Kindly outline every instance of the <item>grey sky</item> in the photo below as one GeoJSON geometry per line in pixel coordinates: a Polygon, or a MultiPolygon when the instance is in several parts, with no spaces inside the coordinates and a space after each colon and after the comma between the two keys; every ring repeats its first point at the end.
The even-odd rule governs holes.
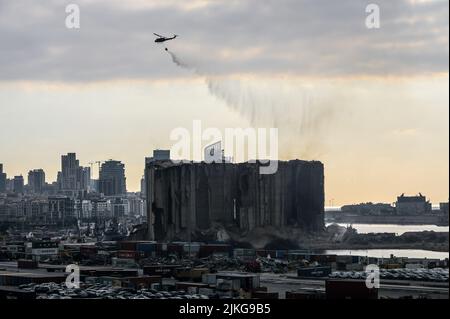
{"type": "Polygon", "coordinates": [[[223,1],[69,1],[0,0],[0,80],[37,80],[88,81],[133,78],[157,79],[176,75],[180,72],[172,67],[167,67],[166,58],[154,44],[153,32],[170,35],[174,33],[180,34],[182,40],[167,44],[170,48],[207,71],[216,74],[242,73],[291,74],[309,76],[382,75],[406,75],[448,71],[448,1],[378,0],[381,10],[381,30],[368,30],[365,26],[367,1],[344,0],[336,1],[315,0],[223,1]],[[69,3],[79,4],[81,11],[81,30],[66,30],[65,25],[65,6],[69,3]]]}

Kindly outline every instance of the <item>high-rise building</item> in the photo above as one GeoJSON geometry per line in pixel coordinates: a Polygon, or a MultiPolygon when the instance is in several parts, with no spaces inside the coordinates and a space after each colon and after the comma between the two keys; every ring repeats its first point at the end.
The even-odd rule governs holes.
{"type": "Polygon", "coordinates": [[[0,163],[0,193],[6,192],[6,187],[7,177],[6,173],[3,172],[3,164],[0,163]]]}
{"type": "Polygon", "coordinates": [[[14,192],[19,194],[20,193],[24,193],[24,180],[22,175],[18,175],[20,176],[15,176],[13,182],[13,190],[14,192]]]}
{"type": "Polygon", "coordinates": [[[81,167],[81,180],[80,178],[81,185],[81,189],[85,190],[90,191],[92,190],[91,179],[91,171],[90,167],[81,167]]]}
{"type": "Polygon", "coordinates": [[[119,161],[109,160],[102,164],[100,171],[99,178],[99,192],[104,194],[106,196],[122,195],[126,194],[126,187],[125,168],[124,164],[119,161]]]}
{"type": "Polygon", "coordinates": [[[76,190],[80,189],[79,183],[80,179],[78,175],[80,166],[79,167],[79,162],[76,158],[76,153],[69,153],[66,155],[62,155],[61,160],[61,190],[76,190]]]}
{"type": "Polygon", "coordinates": [[[403,194],[397,197],[396,210],[398,215],[421,215],[431,213],[432,209],[432,204],[426,199],[427,198],[420,193],[415,196],[406,196],[403,194]]]}
{"type": "Polygon", "coordinates": [[[28,174],[28,186],[31,192],[37,194],[38,194],[42,193],[45,186],[45,173],[43,169],[36,169],[34,170],[30,170],[28,174]]]}
{"type": "Polygon", "coordinates": [[[66,155],[62,155],[61,160],[61,172],[58,173],[58,183],[61,191],[67,195],[73,195],[82,190],[88,191],[91,190],[91,172],[89,167],[84,167],[80,166],[75,153],[69,153],[66,155]]]}

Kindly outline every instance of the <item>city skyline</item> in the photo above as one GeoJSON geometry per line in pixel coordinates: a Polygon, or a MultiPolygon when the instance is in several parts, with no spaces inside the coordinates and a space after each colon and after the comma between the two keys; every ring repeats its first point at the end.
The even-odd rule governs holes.
{"type": "Polygon", "coordinates": [[[23,174],[18,174],[10,178],[4,168],[3,163],[0,163],[0,193],[8,190],[17,193],[29,193],[33,194],[56,193],[73,197],[78,197],[80,191],[89,193],[96,192],[109,196],[121,196],[127,194],[125,171],[125,166],[121,161],[117,161],[110,159],[102,161],[89,162],[89,167],[85,167],[81,165],[76,153],[72,152],[61,155],[60,168],[57,172],[57,176],[55,180],[51,181],[46,178],[45,170],[41,168],[29,169],[26,182],[23,174]],[[96,179],[92,173],[98,164],[98,173],[96,179]],[[26,191],[24,188],[25,184],[27,187],[26,191]],[[8,185],[8,180],[12,185],[8,185]],[[50,189],[46,186],[51,186],[50,189]]]}
{"type": "Polygon", "coordinates": [[[285,0],[282,6],[272,0],[260,5],[257,1],[234,2],[230,7],[229,1],[193,1],[189,5],[182,1],[131,1],[125,6],[119,1],[80,1],[81,28],[70,30],[65,27],[65,6],[57,1],[45,5],[21,0],[2,3],[0,36],[5,39],[5,59],[0,60],[0,117],[6,119],[0,130],[1,136],[14,137],[0,139],[0,158],[10,176],[27,173],[29,169],[44,168],[48,179],[55,181],[59,154],[76,151],[85,166],[93,160],[116,158],[126,164],[128,189],[138,191],[145,157],[154,149],[171,149],[170,132],[176,127],[191,128],[193,119],[200,119],[205,126],[223,130],[228,127],[278,127],[279,131],[281,160],[298,159],[323,161],[325,168],[325,203],[337,205],[370,201],[390,202],[400,193],[416,194],[420,191],[436,203],[448,200],[449,184],[448,1],[379,1],[381,24],[380,29],[368,29],[365,24],[367,3],[363,1],[312,2],[285,0]],[[169,35],[176,33],[180,37],[166,45],[181,62],[181,69],[163,47],[155,44],[153,32],[169,35]]]}
{"type": "MultiPolygon", "coordinates": [[[[39,168],[30,169],[27,174],[22,174],[8,175],[5,167],[4,163],[0,163],[0,167],[3,169],[0,172],[6,174],[6,178],[13,181],[15,177],[22,176],[26,186],[33,188],[33,185],[30,185],[30,174],[42,171],[43,177],[46,184],[50,185],[54,183],[58,183],[57,177],[55,180],[50,180],[45,177],[49,175],[47,175],[45,169],[39,168]],[[28,175],[27,179],[24,178],[28,175]]],[[[121,160],[109,159],[108,160],[104,160],[86,163],[91,167],[85,167],[90,169],[94,167],[98,164],[99,170],[97,176],[91,175],[92,181],[98,181],[100,177],[100,173],[104,163],[121,163],[121,160]]],[[[378,201],[371,200],[349,203],[351,202],[335,205],[334,199],[330,199],[324,203],[326,208],[337,208],[341,206],[352,204],[369,203],[375,203],[378,201]]],[[[431,199],[426,193],[419,191],[415,193],[406,193],[410,195],[416,195],[424,193],[433,205],[433,207],[438,207],[438,203],[448,202],[448,199],[444,200],[439,200],[435,201],[431,199]]],[[[126,192],[121,194],[126,196],[126,193],[138,193],[142,191],[142,181],[143,175],[139,180],[139,189],[129,189],[125,185],[126,192]]],[[[402,194],[402,197],[405,193],[406,192],[397,192],[399,193],[393,194],[392,199],[384,202],[389,204],[394,202],[398,195],[402,194]]],[[[127,179],[126,168],[125,170],[126,164],[120,164],[123,166],[125,179],[127,179]]],[[[73,153],[75,156],[77,156],[75,152],[70,152],[65,155],[60,155],[63,157],[73,153]]],[[[153,157],[145,157],[144,160],[146,161],[153,157]]],[[[109,195],[105,193],[106,197],[109,195]]],[[[83,169],[82,165],[79,166],[83,169]]],[[[59,170],[58,173],[62,173],[59,170]]],[[[101,190],[100,193],[104,193],[101,190]]],[[[379,201],[380,204],[383,201],[379,201]]],[[[78,158],[77,162],[80,160],[78,158]]]]}

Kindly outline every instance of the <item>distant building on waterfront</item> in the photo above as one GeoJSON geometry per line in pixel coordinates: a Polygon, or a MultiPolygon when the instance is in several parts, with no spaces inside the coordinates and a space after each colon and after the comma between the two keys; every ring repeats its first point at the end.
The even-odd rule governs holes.
{"type": "Polygon", "coordinates": [[[102,164],[100,171],[99,178],[99,192],[107,196],[126,195],[126,184],[125,169],[125,165],[119,161],[109,160],[102,164]]]}
{"type": "Polygon", "coordinates": [[[420,193],[415,196],[406,196],[403,194],[397,197],[396,210],[398,215],[422,215],[431,213],[432,209],[432,204],[426,199],[427,198],[420,193]]]}
{"type": "Polygon", "coordinates": [[[374,203],[368,202],[370,203],[364,203],[349,205],[345,205],[341,207],[341,212],[345,214],[353,214],[359,216],[378,216],[395,215],[395,207],[389,204],[383,203],[374,203]]]}

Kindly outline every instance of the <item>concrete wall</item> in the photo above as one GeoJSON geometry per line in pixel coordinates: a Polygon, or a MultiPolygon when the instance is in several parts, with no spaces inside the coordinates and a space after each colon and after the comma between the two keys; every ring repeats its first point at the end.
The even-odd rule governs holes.
{"type": "Polygon", "coordinates": [[[159,162],[149,163],[146,168],[147,197],[148,199],[147,212],[149,228],[149,239],[153,240],[190,239],[190,234],[198,230],[208,230],[215,222],[227,228],[233,227],[245,232],[258,227],[271,225],[276,227],[291,226],[313,231],[322,229],[324,225],[324,171],[322,162],[293,161],[279,162],[278,171],[271,175],[259,175],[259,163],[243,163],[239,164],[223,163],[208,164],[204,163],[196,163],[174,164],[170,162],[159,162]]]}

